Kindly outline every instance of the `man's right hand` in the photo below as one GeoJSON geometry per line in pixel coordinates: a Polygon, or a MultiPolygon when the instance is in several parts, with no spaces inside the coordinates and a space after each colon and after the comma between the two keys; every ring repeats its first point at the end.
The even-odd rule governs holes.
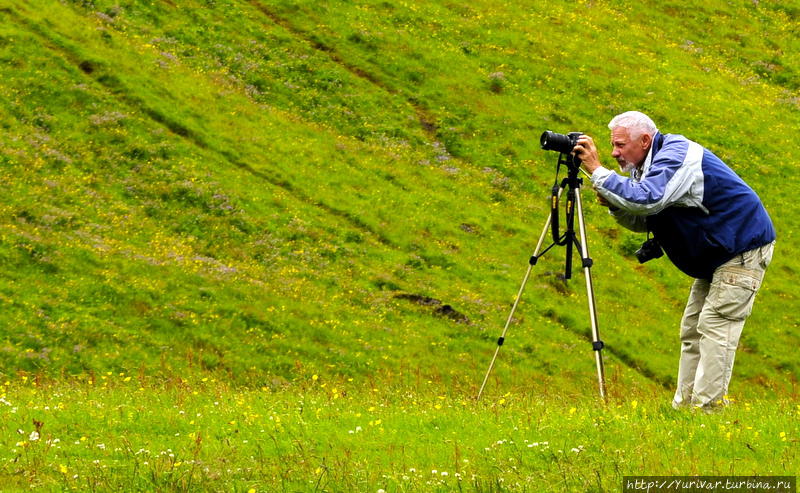
{"type": "Polygon", "coordinates": [[[572,154],[578,157],[582,162],[583,168],[591,175],[595,170],[601,166],[597,150],[592,138],[590,136],[583,134],[577,140],[572,154]]]}

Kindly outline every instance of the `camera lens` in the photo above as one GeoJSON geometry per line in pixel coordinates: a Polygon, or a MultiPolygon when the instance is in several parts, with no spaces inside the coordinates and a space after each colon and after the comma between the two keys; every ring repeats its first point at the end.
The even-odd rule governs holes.
{"type": "Polygon", "coordinates": [[[540,140],[541,148],[545,150],[551,150],[567,154],[572,152],[575,145],[574,141],[570,136],[550,131],[546,131],[541,134],[540,140]]]}

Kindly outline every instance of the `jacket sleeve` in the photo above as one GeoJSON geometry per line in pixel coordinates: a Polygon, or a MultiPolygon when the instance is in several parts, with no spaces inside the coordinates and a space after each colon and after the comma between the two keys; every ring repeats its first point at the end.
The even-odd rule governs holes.
{"type": "Polygon", "coordinates": [[[622,209],[613,210],[609,209],[609,212],[620,225],[634,232],[647,232],[646,216],[632,214],[622,209]]]}
{"type": "Polygon", "coordinates": [[[698,207],[708,212],[702,204],[704,181],[702,166],[704,150],[700,145],[685,139],[679,139],[666,143],[653,158],[652,162],[640,181],[625,177],[605,168],[599,168],[593,173],[591,180],[595,188],[614,206],[631,215],[646,216],[656,214],[668,207],[675,205],[687,207],[698,207]]]}

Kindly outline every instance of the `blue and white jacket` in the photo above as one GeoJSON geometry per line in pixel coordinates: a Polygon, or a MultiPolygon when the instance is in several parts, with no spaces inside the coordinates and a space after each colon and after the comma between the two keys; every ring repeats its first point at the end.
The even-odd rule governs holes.
{"type": "Polygon", "coordinates": [[[594,187],[614,206],[612,214],[620,224],[632,230],[642,232],[651,231],[669,258],[681,271],[695,278],[711,279],[716,268],[741,253],[775,241],[776,234],[770,218],[756,193],[722,161],[710,151],[680,135],[664,134],[657,132],[644,165],[629,179],[603,167],[596,169],[591,178],[594,187]]]}

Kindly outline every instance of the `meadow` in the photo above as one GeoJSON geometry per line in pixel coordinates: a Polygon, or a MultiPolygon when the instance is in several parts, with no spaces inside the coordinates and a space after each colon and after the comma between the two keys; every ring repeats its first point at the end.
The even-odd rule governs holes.
{"type": "Polygon", "coordinates": [[[738,401],[722,414],[675,412],[664,399],[654,399],[652,389],[637,389],[604,402],[585,392],[557,390],[541,383],[511,389],[503,395],[477,402],[466,388],[448,388],[444,383],[401,374],[382,375],[371,386],[348,380],[331,381],[315,376],[281,390],[241,388],[208,378],[155,381],[113,373],[86,380],[9,384],[3,397],[2,454],[4,491],[37,489],[65,491],[621,491],[624,476],[651,475],[796,476],[800,409],[795,398],[769,396],[738,401]]]}
{"type": "Polygon", "coordinates": [[[218,0],[199,1],[0,0],[0,408],[0,491],[619,491],[623,477],[633,475],[797,475],[798,342],[795,172],[788,149],[799,122],[798,2],[709,0],[704,2],[469,2],[218,0]],[[730,393],[734,404],[718,415],[674,411],[670,406],[679,348],[677,326],[691,281],[663,259],[639,265],[632,254],[645,238],[620,229],[585,189],[584,203],[609,390],[607,403],[598,398],[582,273],[565,282],[563,250],[555,248],[537,264],[482,400],[474,399],[547,214],[557,155],[538,149],[541,131],[583,131],[603,142],[612,115],[630,109],[646,111],[664,132],[685,134],[719,154],[761,195],[779,233],[776,254],[740,344],[730,393]]]}

